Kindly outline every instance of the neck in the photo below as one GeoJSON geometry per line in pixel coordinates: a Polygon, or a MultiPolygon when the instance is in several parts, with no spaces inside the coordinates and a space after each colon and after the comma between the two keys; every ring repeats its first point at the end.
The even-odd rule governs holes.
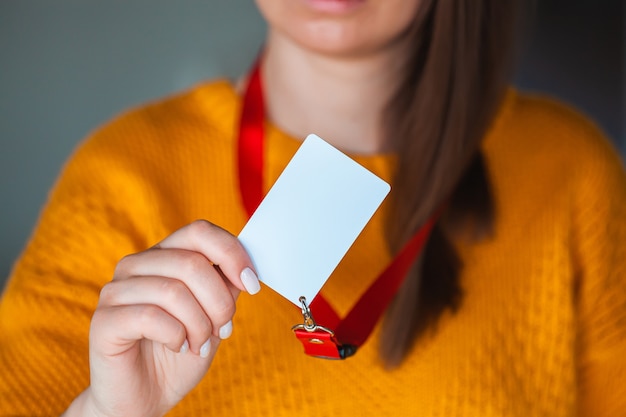
{"type": "Polygon", "coordinates": [[[397,86],[399,61],[393,47],[367,56],[344,58],[325,56],[303,48],[278,34],[270,32],[262,64],[262,72],[267,116],[279,129],[296,138],[303,139],[310,133],[315,133],[343,151],[358,154],[369,154],[391,151],[390,146],[383,133],[383,110],[397,86]]]}

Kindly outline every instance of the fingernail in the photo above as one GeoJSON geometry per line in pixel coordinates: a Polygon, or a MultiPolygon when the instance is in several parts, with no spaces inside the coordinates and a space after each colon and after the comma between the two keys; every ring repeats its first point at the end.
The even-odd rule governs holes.
{"type": "Polygon", "coordinates": [[[187,340],[185,340],[181,348],[180,349],[179,353],[184,354],[188,352],[189,348],[189,344],[187,340]]]}
{"type": "Polygon", "coordinates": [[[230,337],[232,333],[233,327],[232,320],[231,320],[220,328],[219,331],[219,335],[220,339],[226,339],[230,337]]]}
{"type": "Polygon", "coordinates": [[[241,279],[244,286],[246,290],[249,294],[255,294],[259,292],[261,287],[258,279],[255,273],[250,268],[246,267],[241,273],[241,279]]]}
{"type": "Polygon", "coordinates": [[[207,358],[209,354],[210,350],[210,339],[209,339],[201,346],[200,351],[200,357],[205,358],[207,358]]]}

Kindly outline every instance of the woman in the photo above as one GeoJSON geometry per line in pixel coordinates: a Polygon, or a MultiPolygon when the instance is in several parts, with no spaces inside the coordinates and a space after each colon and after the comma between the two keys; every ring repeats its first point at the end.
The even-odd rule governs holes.
{"type": "Polygon", "coordinates": [[[113,416],[212,415],[618,415],[626,409],[620,390],[625,376],[626,179],[619,160],[595,128],[572,111],[550,100],[526,97],[505,88],[515,8],[497,0],[476,2],[413,0],[257,0],[270,27],[257,70],[236,88],[219,80],[120,116],[84,143],[66,167],[33,238],[17,266],[2,303],[1,392],[0,415],[80,415],[113,416]],[[315,132],[393,185],[393,191],[321,292],[343,317],[413,235],[432,219],[436,224],[381,323],[352,357],[336,362],[305,356],[289,329],[302,318],[288,301],[260,285],[249,257],[235,236],[249,216],[242,202],[239,154],[250,94],[261,101],[268,122],[263,129],[262,188],[266,192],[308,133],[315,132]],[[255,74],[259,75],[263,93],[253,94],[255,74]]]}

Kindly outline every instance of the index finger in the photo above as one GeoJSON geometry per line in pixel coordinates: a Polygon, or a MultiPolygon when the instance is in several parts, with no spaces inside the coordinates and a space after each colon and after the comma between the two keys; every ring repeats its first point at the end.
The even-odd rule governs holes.
{"type": "Polygon", "coordinates": [[[240,241],[233,235],[224,229],[205,220],[197,220],[177,230],[155,246],[157,248],[173,248],[189,250],[202,254],[213,264],[217,266],[223,275],[236,287],[251,294],[257,293],[260,289],[259,281],[249,256],[240,241]]]}

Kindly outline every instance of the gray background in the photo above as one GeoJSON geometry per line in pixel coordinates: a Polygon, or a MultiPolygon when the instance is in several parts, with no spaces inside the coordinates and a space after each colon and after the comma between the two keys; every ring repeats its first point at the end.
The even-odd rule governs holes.
{"type": "MultiPolygon", "coordinates": [[[[125,108],[190,86],[202,79],[223,75],[235,77],[244,72],[258,49],[264,34],[264,25],[251,0],[0,0],[0,287],[33,228],[42,205],[63,163],[77,143],[94,128],[125,108]]],[[[548,92],[574,104],[596,120],[624,153],[626,149],[625,84],[622,76],[626,57],[624,49],[624,8],[621,0],[577,1],[538,0],[523,48],[515,81],[521,88],[548,92]]]]}

